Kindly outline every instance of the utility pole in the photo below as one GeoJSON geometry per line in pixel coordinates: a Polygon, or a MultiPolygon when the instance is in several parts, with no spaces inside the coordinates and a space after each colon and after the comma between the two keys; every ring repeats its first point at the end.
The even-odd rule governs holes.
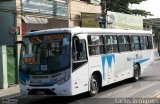
{"type": "Polygon", "coordinates": [[[101,21],[99,22],[100,24],[101,29],[102,28],[106,28],[107,23],[106,19],[107,13],[107,2],[109,1],[105,0],[101,0],[101,19],[100,17],[101,21]]]}

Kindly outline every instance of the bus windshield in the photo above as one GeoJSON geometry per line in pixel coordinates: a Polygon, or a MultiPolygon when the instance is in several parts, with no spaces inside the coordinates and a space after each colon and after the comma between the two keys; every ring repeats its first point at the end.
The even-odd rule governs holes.
{"type": "Polygon", "coordinates": [[[69,68],[70,66],[70,34],[45,34],[41,35],[28,36],[23,39],[25,46],[22,46],[20,62],[20,70],[27,73],[36,74],[49,74],[65,70],[69,68]]]}

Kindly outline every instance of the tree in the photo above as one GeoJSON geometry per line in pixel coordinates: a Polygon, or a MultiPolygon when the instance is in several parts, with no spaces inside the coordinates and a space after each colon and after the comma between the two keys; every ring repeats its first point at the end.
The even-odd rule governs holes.
{"type": "Polygon", "coordinates": [[[115,1],[111,0],[105,0],[106,4],[106,11],[121,12],[119,13],[134,14],[144,16],[148,16],[148,15],[152,16],[152,14],[151,13],[144,10],[134,9],[133,10],[129,8],[129,4],[132,4],[130,5],[135,4],[139,4],[144,1],[147,1],[145,0],[113,0],[115,1]]]}
{"type": "Polygon", "coordinates": [[[130,11],[132,12],[130,13],[143,16],[149,16],[147,15],[152,16],[154,16],[149,12],[144,11],[146,10],[141,10],[135,9],[130,11]]]}

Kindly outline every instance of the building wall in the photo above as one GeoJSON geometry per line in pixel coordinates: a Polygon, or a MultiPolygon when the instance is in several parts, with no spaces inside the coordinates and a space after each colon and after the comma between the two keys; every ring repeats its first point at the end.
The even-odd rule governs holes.
{"type": "MultiPolygon", "coordinates": [[[[7,48],[9,45],[13,45],[16,40],[15,34],[11,34],[10,32],[10,28],[16,26],[16,1],[14,0],[7,1],[3,0],[4,1],[0,1],[0,9],[1,7],[0,14],[0,74],[1,78],[0,83],[0,88],[7,88],[9,84],[9,79],[15,78],[15,76],[13,76],[9,78],[9,70],[12,70],[12,72],[16,72],[15,71],[15,69],[11,68],[8,67],[8,59],[9,61],[8,57],[9,57],[8,53],[7,48]]],[[[11,62],[10,64],[13,66],[15,66],[15,64],[11,62]]],[[[13,54],[13,51],[10,52],[13,54]]],[[[11,48],[13,49],[12,46],[11,48]]],[[[13,55],[12,57],[14,57],[13,55]]],[[[12,73],[14,74],[16,73],[12,73]]]]}
{"type": "Polygon", "coordinates": [[[69,21],[60,19],[56,19],[52,18],[54,19],[49,19],[48,28],[59,28],[68,27],[68,22],[69,21]]]}
{"type": "Polygon", "coordinates": [[[20,12],[21,10],[21,0],[15,0],[16,2],[16,12],[17,10],[16,19],[16,26],[19,27],[19,34],[17,34],[17,38],[16,39],[17,41],[22,40],[22,24],[21,17],[22,17],[20,12]]]}
{"type": "Polygon", "coordinates": [[[15,2],[14,0],[12,1],[0,1],[0,8],[4,10],[0,10],[0,28],[1,26],[0,31],[0,43],[1,45],[8,44],[13,44],[14,42],[14,36],[10,34],[9,33],[9,29],[11,26],[15,26],[15,2]]]}
{"type": "Polygon", "coordinates": [[[70,0],[69,7],[69,15],[70,13],[69,18],[69,26],[80,26],[80,22],[81,20],[80,19],[81,13],[101,13],[101,6],[100,5],[90,4],[86,2],[78,0],[72,0],[71,2],[70,0]]]}
{"type": "Polygon", "coordinates": [[[25,36],[26,32],[29,32],[35,30],[41,30],[48,29],[59,28],[68,27],[68,21],[67,20],[63,20],[57,19],[51,18],[53,19],[48,19],[48,23],[46,24],[30,24],[22,23],[26,25],[23,25],[23,33],[25,36]],[[24,29],[25,28],[27,29],[24,29]]]}
{"type": "Polygon", "coordinates": [[[46,29],[47,27],[47,25],[45,24],[26,24],[27,26],[26,25],[27,31],[28,32],[33,31],[46,29]]]}

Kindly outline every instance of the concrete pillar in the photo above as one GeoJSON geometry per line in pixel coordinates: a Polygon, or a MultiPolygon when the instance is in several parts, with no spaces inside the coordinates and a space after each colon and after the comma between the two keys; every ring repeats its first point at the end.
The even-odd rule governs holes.
{"type": "Polygon", "coordinates": [[[6,46],[4,45],[0,45],[0,87],[1,89],[8,88],[8,84],[7,71],[7,57],[6,46]]]}

